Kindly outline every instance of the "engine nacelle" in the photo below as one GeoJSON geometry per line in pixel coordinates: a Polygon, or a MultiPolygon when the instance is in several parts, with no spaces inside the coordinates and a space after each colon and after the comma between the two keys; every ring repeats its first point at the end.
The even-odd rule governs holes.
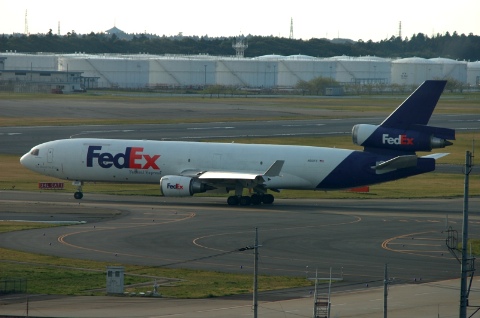
{"type": "Polygon", "coordinates": [[[187,196],[191,196],[196,193],[202,193],[213,188],[205,184],[200,182],[196,179],[194,179],[189,177],[170,175],[169,176],[165,176],[160,179],[160,190],[163,196],[169,196],[178,197],[187,196]]]}
{"type": "Polygon", "coordinates": [[[368,148],[378,148],[405,151],[408,152],[425,151],[429,151],[435,148],[443,148],[453,144],[446,139],[455,139],[453,130],[445,128],[439,128],[427,126],[415,126],[420,130],[410,130],[363,124],[358,124],[353,127],[352,132],[352,139],[354,144],[368,148]]]}

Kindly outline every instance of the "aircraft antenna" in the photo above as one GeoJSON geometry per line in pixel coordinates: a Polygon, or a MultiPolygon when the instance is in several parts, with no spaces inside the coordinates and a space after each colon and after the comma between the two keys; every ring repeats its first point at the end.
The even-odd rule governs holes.
{"type": "Polygon", "coordinates": [[[293,18],[291,18],[290,29],[289,39],[294,39],[293,32],[293,18]]]}

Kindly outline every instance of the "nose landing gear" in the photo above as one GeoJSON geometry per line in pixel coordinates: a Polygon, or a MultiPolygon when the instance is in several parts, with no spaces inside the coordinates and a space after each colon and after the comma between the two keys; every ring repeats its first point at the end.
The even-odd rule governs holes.
{"type": "Polygon", "coordinates": [[[81,181],[74,181],[73,180],[72,185],[77,187],[77,191],[74,194],[74,198],[78,200],[82,199],[83,198],[83,194],[82,190],[83,182],[81,181]]]}

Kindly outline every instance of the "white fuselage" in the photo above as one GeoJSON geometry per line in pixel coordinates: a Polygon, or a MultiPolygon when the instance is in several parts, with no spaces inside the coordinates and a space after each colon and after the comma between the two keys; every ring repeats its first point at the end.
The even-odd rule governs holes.
{"type": "Polygon", "coordinates": [[[22,164],[32,170],[42,174],[68,180],[149,183],[158,183],[160,178],[167,175],[193,175],[203,172],[226,171],[230,172],[263,174],[276,160],[284,160],[284,164],[279,176],[268,178],[265,182],[266,188],[291,189],[315,189],[320,182],[348,156],[354,151],[352,150],[318,147],[221,143],[132,140],[94,139],[65,139],[44,143],[37,146],[21,158],[22,164]]]}

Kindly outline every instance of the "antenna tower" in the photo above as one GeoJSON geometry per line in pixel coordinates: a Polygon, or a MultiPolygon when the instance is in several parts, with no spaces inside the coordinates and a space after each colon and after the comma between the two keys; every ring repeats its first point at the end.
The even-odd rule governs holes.
{"type": "Polygon", "coordinates": [[[399,31],[398,35],[401,40],[402,37],[402,28],[401,21],[399,21],[399,31]]]}
{"type": "Polygon", "coordinates": [[[290,30],[289,39],[293,39],[294,38],[293,33],[293,18],[291,18],[290,30]]]}
{"type": "Polygon", "coordinates": [[[25,10],[25,29],[24,31],[25,35],[29,35],[28,28],[28,23],[27,14],[27,10],[25,10]]]}
{"type": "Polygon", "coordinates": [[[58,29],[57,33],[58,31],[57,35],[60,36],[61,32],[60,31],[60,21],[58,21],[58,29]]]}
{"type": "Polygon", "coordinates": [[[243,40],[243,39],[238,40],[237,38],[236,43],[232,44],[232,49],[233,47],[236,51],[236,57],[239,58],[243,58],[244,56],[245,49],[248,48],[248,44],[244,43],[243,40]]]}

